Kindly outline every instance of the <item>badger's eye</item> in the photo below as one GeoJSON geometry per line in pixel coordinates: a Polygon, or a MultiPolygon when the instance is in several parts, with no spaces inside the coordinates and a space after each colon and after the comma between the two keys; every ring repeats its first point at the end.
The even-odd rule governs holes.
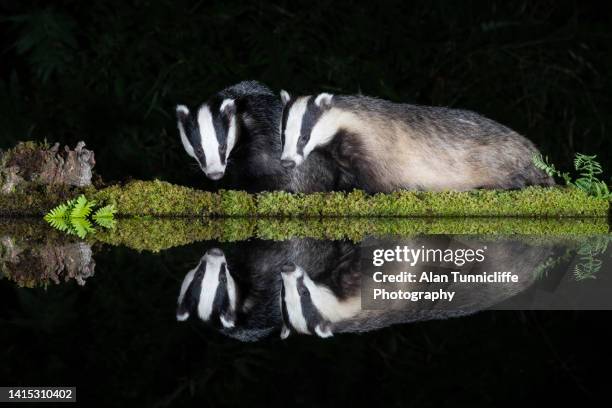
{"type": "Polygon", "coordinates": [[[303,287],[299,289],[299,292],[300,296],[306,297],[310,295],[310,294],[307,288],[303,287]]]}

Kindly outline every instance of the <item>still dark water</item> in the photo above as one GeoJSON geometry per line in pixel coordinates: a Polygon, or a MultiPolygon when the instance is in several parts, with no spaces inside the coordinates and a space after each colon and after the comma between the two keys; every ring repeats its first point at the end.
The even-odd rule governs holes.
{"type": "MultiPolygon", "coordinates": [[[[85,406],[198,406],[261,405],[334,406],[360,403],[373,406],[405,406],[510,405],[520,401],[543,403],[560,399],[575,403],[608,399],[610,332],[610,312],[578,309],[612,309],[612,237],[608,234],[574,236],[530,235],[416,235],[366,238],[360,241],[295,238],[282,241],[255,239],[232,242],[201,241],[152,253],[90,241],[42,242],[6,235],[2,237],[0,296],[0,385],[76,385],[78,404],[85,406]],[[389,262],[384,267],[387,272],[426,270],[448,276],[453,269],[474,276],[493,271],[511,271],[519,277],[518,283],[496,283],[477,286],[448,282],[434,289],[455,293],[454,304],[437,301],[389,303],[387,308],[361,307],[370,295],[372,250],[399,247],[461,250],[486,248],[486,259],[478,264],[429,261],[414,265],[389,262]],[[315,332],[334,335],[321,339],[315,332]],[[289,337],[281,341],[284,326],[289,337]]],[[[429,284],[393,285],[413,292],[428,290],[429,284]]]]}

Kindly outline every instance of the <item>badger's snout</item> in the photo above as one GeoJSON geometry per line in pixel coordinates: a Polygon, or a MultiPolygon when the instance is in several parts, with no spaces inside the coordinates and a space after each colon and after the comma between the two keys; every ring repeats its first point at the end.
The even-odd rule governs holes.
{"type": "Polygon", "coordinates": [[[205,172],[206,176],[210,179],[215,181],[220,179],[224,176],[224,172],[218,171],[220,172],[205,172]]]}
{"type": "Polygon", "coordinates": [[[304,273],[302,269],[298,267],[293,263],[290,262],[282,266],[280,270],[281,272],[282,277],[285,279],[289,278],[293,278],[297,279],[301,277],[304,273]]]}
{"type": "Polygon", "coordinates": [[[281,164],[284,168],[288,169],[292,169],[296,167],[302,165],[300,164],[304,161],[304,157],[298,154],[283,154],[281,157],[281,164]]]}
{"type": "Polygon", "coordinates": [[[296,269],[296,265],[293,263],[287,263],[281,267],[281,273],[285,273],[287,274],[295,271],[296,269]]]}
{"type": "Polygon", "coordinates": [[[281,164],[284,168],[288,169],[292,169],[296,167],[296,162],[292,160],[281,160],[281,164]]]}
{"type": "Polygon", "coordinates": [[[214,256],[224,256],[224,254],[222,250],[218,248],[212,248],[207,251],[208,256],[209,255],[214,256]]]}

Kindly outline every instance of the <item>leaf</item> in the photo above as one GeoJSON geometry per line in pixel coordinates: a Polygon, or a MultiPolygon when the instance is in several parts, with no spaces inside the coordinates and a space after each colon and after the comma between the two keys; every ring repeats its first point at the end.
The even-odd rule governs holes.
{"type": "Polygon", "coordinates": [[[112,204],[99,208],[94,214],[93,217],[94,219],[101,218],[113,218],[115,213],[117,212],[116,207],[112,204]]]}
{"type": "Polygon", "coordinates": [[[50,218],[45,220],[54,228],[63,232],[67,232],[70,228],[70,226],[66,218],[50,218]]]}
{"type": "Polygon", "coordinates": [[[45,220],[49,222],[54,219],[61,219],[67,217],[69,208],[67,204],[61,204],[49,211],[44,217],[45,220]]]}
{"type": "Polygon", "coordinates": [[[117,211],[114,205],[112,204],[100,208],[96,211],[92,217],[96,224],[101,226],[105,228],[113,228],[117,222],[114,219],[114,215],[117,211]]]}
{"type": "Polygon", "coordinates": [[[71,218],[70,223],[73,228],[74,232],[79,238],[83,239],[89,233],[94,233],[95,231],[91,223],[87,219],[83,218],[71,218]]]}
{"type": "Polygon", "coordinates": [[[85,218],[90,215],[93,208],[95,204],[95,201],[88,201],[84,195],[80,195],[76,200],[76,202],[70,213],[70,218],[85,218]]]}

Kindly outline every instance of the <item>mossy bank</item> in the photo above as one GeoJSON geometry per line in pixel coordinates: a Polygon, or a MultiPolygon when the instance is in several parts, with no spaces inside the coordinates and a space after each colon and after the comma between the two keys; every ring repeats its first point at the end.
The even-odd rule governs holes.
{"type": "Polygon", "coordinates": [[[466,192],[424,192],[404,191],[386,194],[368,195],[361,191],[302,194],[293,194],[282,192],[266,192],[253,195],[239,191],[207,192],[156,180],[152,181],[134,181],[121,185],[115,185],[100,189],[89,187],[82,189],[73,187],[31,186],[27,189],[6,194],[0,194],[0,215],[43,215],[54,206],[81,193],[102,203],[115,205],[119,216],[159,216],[198,217],[221,216],[225,217],[246,216],[271,217],[371,217],[469,216],[574,217],[608,217],[610,201],[595,198],[576,188],[560,187],[551,188],[531,187],[522,190],[508,191],[481,190],[466,192]]]}

